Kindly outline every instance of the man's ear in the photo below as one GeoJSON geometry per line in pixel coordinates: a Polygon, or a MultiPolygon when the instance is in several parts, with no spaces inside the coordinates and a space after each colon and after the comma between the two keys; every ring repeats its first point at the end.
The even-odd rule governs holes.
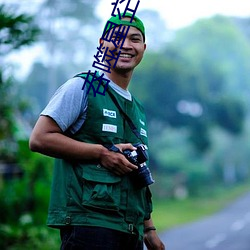
{"type": "Polygon", "coordinates": [[[101,37],[99,40],[99,44],[103,44],[104,42],[104,41],[101,37]]]}

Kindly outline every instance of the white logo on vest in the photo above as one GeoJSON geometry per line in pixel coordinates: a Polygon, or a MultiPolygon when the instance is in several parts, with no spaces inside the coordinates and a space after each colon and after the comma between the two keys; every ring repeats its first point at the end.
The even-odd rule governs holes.
{"type": "Polygon", "coordinates": [[[147,131],[145,129],[141,128],[140,130],[140,134],[143,136],[147,137],[147,131]]]}
{"type": "Polygon", "coordinates": [[[117,126],[116,125],[108,124],[103,124],[102,127],[102,131],[110,132],[115,133],[117,133],[117,126]]]}
{"type": "Polygon", "coordinates": [[[103,116],[111,117],[112,118],[116,118],[116,111],[109,110],[107,109],[103,109],[103,116]]]}

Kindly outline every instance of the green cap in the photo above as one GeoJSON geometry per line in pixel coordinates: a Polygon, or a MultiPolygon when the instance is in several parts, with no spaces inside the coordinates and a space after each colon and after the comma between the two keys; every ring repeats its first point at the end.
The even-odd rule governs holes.
{"type": "MultiPolygon", "coordinates": [[[[106,33],[111,29],[115,27],[111,24],[114,23],[118,25],[131,26],[136,28],[141,31],[141,32],[143,36],[144,42],[145,40],[145,28],[143,22],[136,16],[134,16],[132,21],[131,23],[129,20],[127,20],[119,19],[119,15],[114,16],[116,17],[113,16],[107,21],[105,26],[104,31],[106,33]]],[[[123,18],[128,17],[132,17],[133,15],[130,13],[125,13],[124,17],[122,12],[121,14],[122,19],[123,18]]]]}

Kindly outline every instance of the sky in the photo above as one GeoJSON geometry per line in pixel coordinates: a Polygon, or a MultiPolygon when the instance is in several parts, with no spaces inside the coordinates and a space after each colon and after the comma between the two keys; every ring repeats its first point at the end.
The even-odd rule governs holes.
{"type": "MultiPolygon", "coordinates": [[[[165,22],[166,28],[169,30],[176,30],[190,25],[200,18],[207,18],[217,14],[228,16],[250,17],[250,0],[173,0],[140,0],[140,2],[137,11],[148,9],[158,11],[161,17],[165,22]]],[[[21,69],[18,67],[19,73],[23,71],[23,76],[27,75],[31,65],[35,59],[40,57],[43,53],[40,47],[34,47],[31,54],[31,48],[21,51],[19,55],[14,54],[10,56],[10,60],[13,61],[22,63],[21,69]],[[24,63],[19,58],[26,58],[24,63]]],[[[114,6],[110,4],[116,0],[100,0],[99,4],[96,8],[96,14],[99,16],[104,24],[105,20],[109,19],[114,6]]],[[[32,0],[33,4],[30,6],[30,0],[19,0],[19,3],[26,7],[28,10],[32,11],[32,6],[34,9],[35,3],[39,4],[43,0],[32,0]]],[[[129,8],[134,9],[138,1],[139,0],[131,0],[129,8]]],[[[5,3],[9,4],[17,2],[17,0],[0,0],[0,3],[5,3]]],[[[123,12],[128,1],[124,1],[120,8],[123,12]]]]}
{"type": "MultiPolygon", "coordinates": [[[[250,17],[250,0],[173,0],[140,0],[139,6],[137,10],[149,9],[158,11],[163,19],[165,20],[166,26],[169,29],[178,29],[190,25],[198,19],[206,17],[210,17],[216,14],[220,14],[228,16],[235,16],[250,17]]],[[[106,19],[110,16],[113,7],[110,3],[114,2],[116,0],[101,0],[99,5],[98,12],[106,19]]],[[[131,0],[131,5],[133,9],[138,0],[131,0]]]]}
{"type": "MultiPolygon", "coordinates": [[[[216,14],[220,14],[228,16],[241,16],[245,17],[250,16],[250,0],[173,0],[140,0],[139,6],[137,10],[149,9],[158,11],[166,23],[166,27],[170,29],[178,29],[187,26],[191,24],[199,18],[210,17],[216,14]]],[[[99,6],[96,7],[97,13],[104,20],[108,19],[111,14],[113,6],[111,3],[117,0],[100,0],[99,6]]],[[[27,7],[27,9],[32,10],[37,2],[37,5],[44,0],[4,0],[0,0],[0,3],[4,3],[9,4],[18,2],[23,5],[27,7]],[[31,1],[34,4],[30,5],[31,1]]],[[[133,8],[138,1],[139,0],[132,0],[129,7],[133,8]]],[[[125,0],[122,6],[124,6],[128,0],[125,0]]]]}

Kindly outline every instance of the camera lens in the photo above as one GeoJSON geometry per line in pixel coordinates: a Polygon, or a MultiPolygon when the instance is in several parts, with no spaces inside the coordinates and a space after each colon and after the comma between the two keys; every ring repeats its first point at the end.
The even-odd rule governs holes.
{"type": "Polygon", "coordinates": [[[146,162],[148,159],[147,146],[143,144],[138,143],[138,144],[133,145],[138,149],[133,151],[129,150],[124,150],[123,153],[128,160],[133,164],[138,166],[138,170],[135,170],[131,172],[131,178],[133,178],[133,181],[138,188],[142,188],[152,184],[154,181],[153,179],[150,171],[146,164],[146,162]]]}
{"type": "Polygon", "coordinates": [[[152,175],[149,169],[146,165],[145,163],[145,165],[139,168],[138,171],[138,186],[141,187],[145,187],[150,185],[154,183],[155,182],[152,177],[152,175]]]}

